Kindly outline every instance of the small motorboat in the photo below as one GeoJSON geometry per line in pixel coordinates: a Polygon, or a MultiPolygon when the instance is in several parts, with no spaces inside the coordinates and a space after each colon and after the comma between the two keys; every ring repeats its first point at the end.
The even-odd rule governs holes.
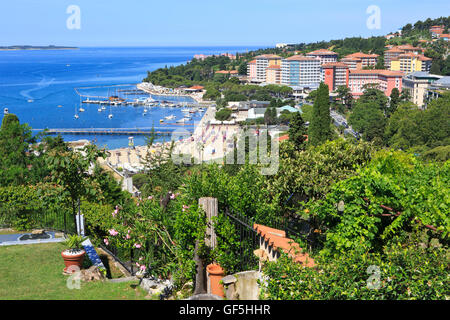
{"type": "Polygon", "coordinates": [[[8,108],[4,108],[4,115],[8,114],[9,113],[9,109],[8,108]]]}
{"type": "Polygon", "coordinates": [[[84,112],[86,110],[84,108],[80,108],[79,110],[80,112],[84,112]]]}
{"type": "Polygon", "coordinates": [[[77,119],[79,118],[79,115],[77,114],[75,114],[74,118],[77,119]]]}

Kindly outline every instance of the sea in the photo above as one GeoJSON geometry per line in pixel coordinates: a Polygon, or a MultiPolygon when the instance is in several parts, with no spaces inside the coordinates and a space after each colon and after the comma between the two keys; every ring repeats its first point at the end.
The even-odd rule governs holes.
{"type": "MultiPolygon", "coordinates": [[[[4,116],[3,111],[6,107],[9,112],[17,115],[21,123],[27,123],[35,134],[44,129],[90,129],[149,128],[154,127],[156,131],[170,131],[178,129],[175,125],[160,123],[160,119],[173,114],[178,119],[183,117],[181,109],[160,106],[152,107],[144,115],[144,106],[106,106],[106,110],[98,111],[99,105],[81,103],[87,98],[79,96],[106,97],[116,95],[129,100],[147,97],[149,95],[135,95],[121,91],[133,89],[147,76],[147,72],[168,66],[176,66],[190,61],[195,54],[212,54],[244,52],[255,49],[256,47],[137,47],[103,48],[85,47],[75,50],[34,50],[0,51],[0,122],[4,116]],[[86,111],[80,113],[80,107],[86,111]],[[113,118],[109,118],[108,114],[113,114],[113,118]]],[[[114,149],[128,147],[129,137],[124,135],[73,135],[63,134],[64,141],[72,141],[86,139],[99,146],[114,149]]],[[[157,101],[171,101],[181,104],[194,102],[189,99],[178,97],[171,98],[152,96],[157,101]]],[[[133,139],[135,145],[146,145],[146,137],[137,135],[133,139]]],[[[201,114],[196,114],[193,118],[192,123],[201,119],[201,114]]],[[[167,136],[159,136],[157,141],[171,139],[167,136]]],[[[194,126],[184,126],[186,130],[193,131],[194,126]]]]}

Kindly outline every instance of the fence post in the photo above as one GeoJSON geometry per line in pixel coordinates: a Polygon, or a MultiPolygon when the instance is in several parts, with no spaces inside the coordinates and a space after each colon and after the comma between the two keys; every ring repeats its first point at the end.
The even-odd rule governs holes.
{"type": "Polygon", "coordinates": [[[199,207],[205,211],[207,220],[207,227],[206,231],[205,244],[212,249],[216,248],[217,242],[216,235],[214,230],[213,217],[218,217],[218,200],[215,198],[208,197],[206,198],[199,198],[199,207]]]}
{"type": "MultiPolygon", "coordinates": [[[[207,220],[206,232],[205,237],[205,245],[212,250],[216,247],[217,241],[215,232],[214,228],[213,217],[218,217],[218,200],[215,198],[208,197],[204,198],[199,198],[199,207],[205,212],[207,220]]],[[[197,277],[196,279],[205,281],[200,276],[205,272],[205,267],[203,263],[199,262],[197,265],[197,277]]],[[[206,272],[206,283],[207,293],[211,293],[211,284],[210,277],[208,272],[206,272]]]]}

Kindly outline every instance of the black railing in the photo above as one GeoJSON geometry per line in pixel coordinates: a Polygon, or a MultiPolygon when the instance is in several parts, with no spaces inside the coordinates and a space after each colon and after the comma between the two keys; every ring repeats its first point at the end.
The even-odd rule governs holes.
{"type": "Polygon", "coordinates": [[[228,217],[233,224],[237,233],[239,237],[239,247],[235,249],[239,257],[240,261],[239,267],[239,271],[243,271],[250,270],[258,268],[258,258],[254,254],[254,250],[259,247],[259,236],[256,231],[253,227],[253,220],[241,214],[230,209],[226,208],[225,211],[225,216],[228,217]]]}

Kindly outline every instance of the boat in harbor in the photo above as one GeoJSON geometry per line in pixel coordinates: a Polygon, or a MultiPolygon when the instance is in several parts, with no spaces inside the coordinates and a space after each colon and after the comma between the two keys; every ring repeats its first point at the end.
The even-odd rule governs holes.
{"type": "Polygon", "coordinates": [[[158,122],[163,123],[164,121],[164,119],[160,119],[160,121],[158,122]]]}
{"type": "Polygon", "coordinates": [[[98,112],[102,112],[102,108],[98,108],[98,112]]]}
{"type": "Polygon", "coordinates": [[[62,108],[62,105],[59,105],[56,107],[61,108],[62,108]]]}
{"type": "Polygon", "coordinates": [[[113,114],[109,114],[108,117],[110,119],[114,118],[113,117],[113,114]]]}
{"type": "Polygon", "coordinates": [[[186,108],[184,108],[180,110],[182,111],[180,112],[190,112],[190,109],[186,108]]]}
{"type": "Polygon", "coordinates": [[[176,116],[174,115],[169,115],[171,116],[166,116],[165,119],[168,120],[172,120],[176,118],[176,116]]]}
{"type": "Polygon", "coordinates": [[[85,110],[85,109],[81,107],[79,110],[80,112],[84,112],[85,110]]]}

